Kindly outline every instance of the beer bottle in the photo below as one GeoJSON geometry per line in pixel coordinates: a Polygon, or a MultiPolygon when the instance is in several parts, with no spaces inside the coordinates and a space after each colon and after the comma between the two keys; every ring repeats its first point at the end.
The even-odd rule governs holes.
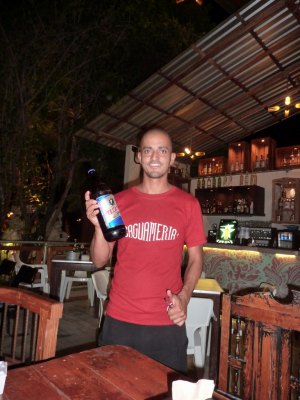
{"type": "Polygon", "coordinates": [[[97,176],[95,169],[89,169],[88,172],[89,187],[88,188],[91,194],[91,198],[97,200],[100,212],[97,215],[98,220],[104,236],[107,241],[114,241],[123,238],[126,234],[126,228],[115,200],[110,188],[104,183],[100,182],[97,176]]]}

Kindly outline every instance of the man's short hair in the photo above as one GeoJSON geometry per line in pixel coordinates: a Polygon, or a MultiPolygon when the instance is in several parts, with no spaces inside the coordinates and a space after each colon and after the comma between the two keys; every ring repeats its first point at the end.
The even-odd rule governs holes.
{"type": "Polygon", "coordinates": [[[169,133],[163,128],[159,126],[155,125],[156,126],[145,127],[137,136],[137,147],[140,148],[140,145],[145,135],[149,133],[151,131],[159,131],[166,135],[169,139],[171,144],[171,151],[172,149],[172,140],[169,133]]]}

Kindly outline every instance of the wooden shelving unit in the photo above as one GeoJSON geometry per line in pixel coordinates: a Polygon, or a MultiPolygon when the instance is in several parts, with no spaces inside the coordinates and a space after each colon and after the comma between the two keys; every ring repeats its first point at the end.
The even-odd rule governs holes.
{"type": "Polygon", "coordinates": [[[255,139],[251,141],[251,169],[254,171],[264,171],[274,169],[275,163],[275,159],[276,141],[268,136],[263,138],[255,139]]]}
{"type": "Polygon", "coordinates": [[[195,196],[199,201],[204,215],[210,215],[214,214],[225,215],[251,215],[264,216],[264,205],[265,191],[262,187],[255,185],[251,186],[236,186],[206,189],[195,189],[195,196]],[[237,210],[238,205],[243,207],[241,212],[237,210]],[[244,204],[246,204],[248,208],[244,208],[244,204]]]}
{"type": "Polygon", "coordinates": [[[296,178],[282,178],[273,180],[272,185],[272,221],[277,223],[281,223],[300,224],[300,179],[296,178]]]}
{"type": "Polygon", "coordinates": [[[203,176],[220,175],[225,173],[227,169],[227,160],[225,157],[221,156],[217,156],[217,157],[206,158],[199,161],[198,166],[198,176],[203,176]]]}
{"type": "Polygon", "coordinates": [[[249,143],[245,142],[237,142],[233,143],[230,143],[228,147],[228,154],[227,173],[238,173],[243,172],[250,171],[250,147],[249,143]]]}
{"type": "Polygon", "coordinates": [[[276,169],[285,169],[296,168],[300,168],[300,145],[296,145],[298,146],[292,146],[277,148],[275,153],[276,155],[276,160],[275,165],[276,169]]]}

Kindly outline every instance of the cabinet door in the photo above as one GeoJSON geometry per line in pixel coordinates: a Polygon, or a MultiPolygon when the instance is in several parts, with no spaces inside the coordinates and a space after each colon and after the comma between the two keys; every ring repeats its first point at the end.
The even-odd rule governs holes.
{"type": "Polygon", "coordinates": [[[272,185],[272,218],[273,222],[280,223],[287,223],[296,224],[300,223],[299,202],[300,179],[294,178],[284,178],[280,179],[273,180],[272,185]]]}

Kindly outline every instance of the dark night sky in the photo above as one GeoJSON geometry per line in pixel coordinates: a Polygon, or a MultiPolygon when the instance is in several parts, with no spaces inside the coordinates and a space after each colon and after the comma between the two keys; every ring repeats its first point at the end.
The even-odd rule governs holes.
{"type": "Polygon", "coordinates": [[[294,145],[300,145],[300,114],[296,115],[286,119],[281,122],[274,125],[268,128],[258,132],[254,135],[251,136],[251,140],[253,138],[266,136],[268,137],[270,136],[275,139],[278,147],[282,147],[294,145]]]}

